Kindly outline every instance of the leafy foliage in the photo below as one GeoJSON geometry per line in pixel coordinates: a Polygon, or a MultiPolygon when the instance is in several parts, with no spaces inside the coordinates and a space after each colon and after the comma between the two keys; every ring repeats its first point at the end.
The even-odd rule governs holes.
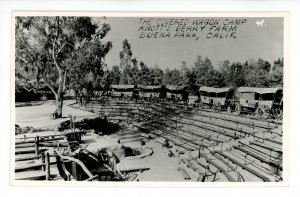
{"type": "Polygon", "coordinates": [[[56,112],[61,117],[63,92],[66,86],[66,78],[71,82],[72,87],[80,87],[85,83],[90,84],[90,82],[98,83],[98,78],[94,76],[102,75],[101,71],[103,64],[101,62],[112,46],[111,41],[104,45],[100,41],[107,33],[110,29],[110,25],[103,23],[100,18],[84,17],[62,17],[57,16],[53,17],[16,17],[16,76],[25,83],[30,80],[35,79],[37,83],[41,82],[48,86],[55,95],[57,108],[56,112]]]}

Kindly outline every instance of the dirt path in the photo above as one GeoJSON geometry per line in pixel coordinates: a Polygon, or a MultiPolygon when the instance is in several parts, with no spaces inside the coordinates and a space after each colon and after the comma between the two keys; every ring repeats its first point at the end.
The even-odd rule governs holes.
{"type": "Polygon", "coordinates": [[[21,127],[30,126],[34,127],[35,128],[49,128],[53,129],[57,127],[58,124],[64,121],[69,119],[68,115],[71,114],[71,115],[75,115],[78,119],[85,118],[89,118],[96,117],[96,114],[68,107],[67,105],[75,102],[72,100],[66,100],[68,101],[64,101],[63,112],[63,116],[64,118],[53,120],[50,119],[50,114],[54,112],[55,110],[55,102],[53,101],[46,101],[44,104],[36,106],[17,107],[15,110],[16,118],[16,124],[20,125],[21,127]]]}

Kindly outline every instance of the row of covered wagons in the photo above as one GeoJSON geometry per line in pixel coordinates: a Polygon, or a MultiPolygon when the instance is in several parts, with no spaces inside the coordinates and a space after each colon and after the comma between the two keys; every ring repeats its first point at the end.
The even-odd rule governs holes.
{"type": "MultiPolygon", "coordinates": [[[[275,117],[282,117],[283,103],[283,92],[282,88],[264,88],[244,87],[240,87],[235,90],[232,88],[216,88],[203,86],[199,88],[198,96],[189,92],[187,86],[170,86],[168,85],[164,87],[167,99],[184,100],[190,104],[198,106],[200,108],[211,108],[214,110],[226,110],[230,112],[240,113],[257,114],[264,119],[271,115],[275,117]]],[[[111,85],[111,95],[117,97],[123,95],[129,97],[155,98],[159,98],[163,91],[163,86],[145,86],[141,85],[137,86],[131,85],[111,85]]]]}

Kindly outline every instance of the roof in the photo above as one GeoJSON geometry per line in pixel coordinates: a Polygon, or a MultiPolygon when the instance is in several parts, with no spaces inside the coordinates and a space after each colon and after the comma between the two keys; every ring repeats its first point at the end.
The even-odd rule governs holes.
{"type": "Polygon", "coordinates": [[[229,88],[217,88],[211,87],[204,86],[200,87],[199,91],[212,92],[216,93],[227,92],[231,89],[229,88]]]}
{"type": "Polygon", "coordinates": [[[237,89],[237,92],[245,93],[246,92],[254,92],[260,94],[275,93],[280,90],[282,90],[282,88],[264,88],[248,87],[241,87],[237,89]]]}
{"type": "Polygon", "coordinates": [[[110,86],[114,89],[133,89],[134,87],[134,85],[112,85],[110,86]]]}
{"type": "Polygon", "coordinates": [[[167,85],[166,88],[172,91],[181,91],[185,89],[187,87],[185,86],[177,86],[167,85]]]}

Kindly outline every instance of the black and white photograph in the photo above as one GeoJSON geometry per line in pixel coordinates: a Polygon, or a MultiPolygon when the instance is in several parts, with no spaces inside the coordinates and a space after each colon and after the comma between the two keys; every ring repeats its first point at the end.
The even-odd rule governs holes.
{"type": "Polygon", "coordinates": [[[12,78],[11,84],[12,93],[11,170],[12,183],[29,183],[33,185],[42,182],[100,183],[133,182],[137,185],[144,183],[168,183],[191,184],[196,187],[208,183],[214,184],[233,182],[253,183],[257,185],[267,182],[280,185],[288,179],[286,171],[289,163],[286,150],[288,128],[286,124],[286,72],[289,55],[285,48],[288,44],[288,14],[283,12],[232,13],[115,13],[14,12],[12,20],[13,27],[12,78]]]}

